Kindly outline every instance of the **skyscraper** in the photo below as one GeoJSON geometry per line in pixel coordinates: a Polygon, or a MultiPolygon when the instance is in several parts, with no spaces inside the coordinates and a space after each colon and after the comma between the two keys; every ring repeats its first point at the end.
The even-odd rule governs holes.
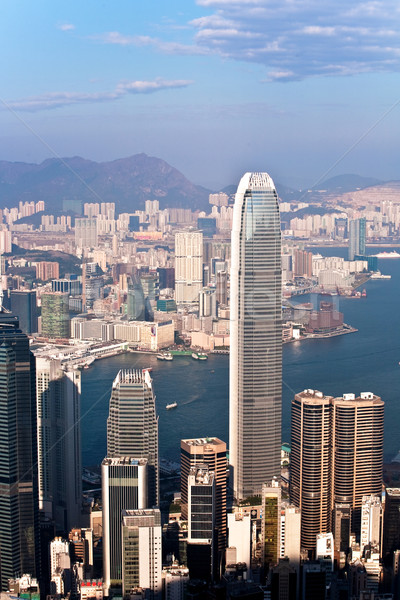
{"type": "Polygon", "coordinates": [[[226,443],[215,437],[208,437],[206,438],[186,439],[181,441],[181,491],[182,517],[188,520],[188,479],[191,468],[201,464],[206,464],[210,470],[214,473],[215,485],[215,526],[218,530],[218,547],[221,552],[226,546],[226,533],[227,524],[226,505],[227,483],[227,470],[226,443]]]}
{"type": "Polygon", "coordinates": [[[290,494],[291,501],[302,510],[301,527],[301,546],[307,549],[315,549],[317,534],[331,532],[331,488],[332,480],[331,433],[332,397],[324,396],[321,392],[314,390],[305,390],[295,396],[292,405],[291,467],[290,494]]]}
{"type": "Polygon", "coordinates": [[[10,294],[11,302],[11,312],[18,317],[21,330],[27,334],[36,333],[38,330],[37,305],[36,296],[36,291],[30,290],[12,290],[10,294]]]}
{"type": "Polygon", "coordinates": [[[121,532],[122,510],[129,510],[142,509],[148,507],[147,492],[147,460],[126,456],[122,458],[105,458],[102,463],[102,482],[103,546],[103,574],[106,596],[111,586],[119,588],[122,584],[122,536],[121,532]]]}
{"type": "Polygon", "coordinates": [[[148,371],[120,370],[113,383],[107,425],[107,457],[120,457],[129,456],[137,458],[146,458],[148,462],[148,483],[149,487],[148,500],[148,507],[158,505],[158,421],[155,408],[155,399],[152,386],[152,380],[148,371]]]}
{"type": "Polygon", "coordinates": [[[365,255],[366,239],[366,218],[362,216],[362,218],[349,221],[349,260],[354,260],[355,255],[365,255]]]}
{"type": "Polygon", "coordinates": [[[1,589],[5,591],[8,587],[8,578],[14,577],[16,573],[29,573],[36,577],[39,570],[39,539],[37,473],[36,461],[37,457],[35,377],[35,360],[29,349],[29,338],[20,331],[17,317],[0,313],[0,473],[1,477],[0,510],[0,555],[1,589]]]}
{"type": "Polygon", "coordinates": [[[203,251],[203,234],[199,231],[190,230],[175,233],[175,298],[177,304],[189,304],[198,302],[198,295],[202,287],[203,251]]]}
{"type": "Polygon", "coordinates": [[[69,530],[80,525],[82,497],[82,479],[80,415],[81,373],[79,369],[62,369],[60,361],[46,357],[37,357],[36,362],[38,449],[39,508],[46,518],[54,521],[57,530],[69,530]]]}
{"type": "Polygon", "coordinates": [[[122,516],[122,592],[124,597],[130,593],[132,589],[140,587],[146,591],[146,598],[157,600],[161,597],[162,586],[161,515],[159,509],[149,509],[147,510],[123,510],[122,516]]]}
{"type": "Polygon", "coordinates": [[[42,336],[50,339],[59,338],[70,338],[69,297],[67,293],[53,292],[43,293],[41,297],[42,312],[41,323],[41,332],[42,336]]]}
{"type": "Polygon", "coordinates": [[[338,507],[349,506],[351,511],[351,531],[360,534],[362,500],[363,496],[380,495],[382,487],[384,402],[377,396],[369,392],[362,393],[356,398],[355,394],[346,394],[335,399],[315,390],[306,390],[296,395],[292,403],[292,431],[290,496],[292,502],[302,510],[301,538],[302,546],[307,549],[315,549],[316,534],[332,532],[332,512],[339,518],[337,514],[338,507]]]}
{"type": "Polygon", "coordinates": [[[332,444],[333,500],[332,509],[335,503],[350,503],[352,510],[352,530],[358,534],[360,530],[362,500],[364,495],[380,495],[382,490],[383,466],[384,405],[381,398],[369,392],[362,392],[358,398],[355,394],[346,394],[333,400],[332,444]]]}
{"type": "Polygon", "coordinates": [[[281,419],[282,336],[281,325],[281,241],[278,199],[272,179],[267,173],[246,173],[240,181],[235,201],[232,234],[230,329],[230,461],[233,468],[233,493],[238,500],[261,492],[263,483],[280,474],[281,419]]]}

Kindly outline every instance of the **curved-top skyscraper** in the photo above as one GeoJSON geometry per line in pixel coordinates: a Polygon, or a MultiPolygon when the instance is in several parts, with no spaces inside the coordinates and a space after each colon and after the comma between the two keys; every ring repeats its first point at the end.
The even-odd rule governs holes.
{"type": "Polygon", "coordinates": [[[273,181],[267,173],[246,173],[241,180],[236,194],[233,219],[230,300],[231,337],[230,354],[230,462],[233,469],[234,496],[238,500],[261,492],[263,483],[280,474],[282,365],[281,288],[281,240],[278,198],[273,181]]]}

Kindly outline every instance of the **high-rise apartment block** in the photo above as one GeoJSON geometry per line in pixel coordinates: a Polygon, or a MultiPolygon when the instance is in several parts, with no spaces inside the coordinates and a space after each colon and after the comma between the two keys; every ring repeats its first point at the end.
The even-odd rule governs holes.
{"type": "Polygon", "coordinates": [[[122,533],[121,526],[123,510],[130,510],[143,509],[148,507],[147,491],[148,487],[147,478],[147,460],[126,456],[122,458],[105,458],[102,463],[103,543],[103,575],[105,592],[109,591],[111,587],[121,588],[122,584],[122,533]]]}
{"type": "Polygon", "coordinates": [[[306,390],[296,395],[292,403],[292,428],[290,496],[292,502],[302,510],[302,529],[301,536],[302,546],[307,549],[315,549],[316,534],[332,532],[332,517],[339,505],[350,505],[352,516],[351,531],[360,532],[361,510],[363,495],[380,495],[382,486],[383,446],[383,430],[384,402],[377,396],[369,392],[361,393],[358,398],[353,394],[345,394],[341,397],[335,398],[327,396],[316,390],[306,390]]]}
{"type": "Polygon", "coordinates": [[[39,572],[39,533],[37,471],[36,404],[35,389],[35,365],[34,358],[29,348],[29,339],[19,328],[17,316],[0,313],[0,445],[1,449],[0,458],[1,489],[0,500],[0,584],[3,591],[8,589],[8,579],[13,577],[18,573],[29,573],[35,577],[39,572]]]}
{"type": "Polygon", "coordinates": [[[147,459],[148,465],[148,506],[152,507],[158,504],[158,421],[155,408],[155,400],[150,373],[146,370],[141,371],[131,370],[120,370],[113,383],[107,425],[107,457],[119,457],[130,456],[147,459]]]}
{"type": "Polygon", "coordinates": [[[227,271],[218,271],[216,275],[216,298],[218,305],[227,305],[228,301],[227,280],[227,271]]]}
{"type": "Polygon", "coordinates": [[[47,281],[51,279],[59,279],[59,263],[55,262],[44,261],[36,262],[36,278],[42,281],[47,281]]]}
{"type": "Polygon", "coordinates": [[[226,538],[227,517],[226,512],[227,476],[227,452],[226,443],[217,438],[209,437],[203,438],[181,440],[181,502],[182,518],[188,519],[189,515],[188,504],[188,480],[191,468],[201,464],[206,464],[210,471],[214,472],[215,486],[215,526],[218,531],[218,547],[221,551],[225,548],[226,538]]]}
{"type": "Polygon", "coordinates": [[[282,347],[281,312],[281,238],[278,199],[272,179],[267,173],[247,173],[241,178],[236,196],[233,216],[230,303],[230,460],[233,470],[233,483],[234,495],[238,500],[261,492],[263,483],[280,474],[281,425],[282,347]]]}
{"type": "Polygon", "coordinates": [[[355,255],[365,255],[366,239],[366,219],[367,218],[363,217],[355,220],[350,220],[349,225],[349,261],[354,260],[355,255]]]}
{"type": "Polygon", "coordinates": [[[61,368],[60,361],[47,357],[37,357],[36,362],[37,424],[38,442],[39,508],[46,519],[53,521],[58,531],[80,526],[82,497],[82,474],[81,451],[80,418],[81,370],[61,368]]]}
{"type": "Polygon", "coordinates": [[[41,318],[41,335],[47,338],[54,339],[59,338],[63,339],[71,337],[70,336],[69,295],[67,293],[53,292],[49,292],[41,295],[41,305],[42,309],[41,318]]]}
{"type": "Polygon", "coordinates": [[[136,588],[142,588],[146,593],[146,598],[157,600],[161,599],[162,585],[162,558],[161,543],[162,539],[161,516],[159,509],[145,510],[122,510],[122,592],[124,597],[136,588]]]}
{"type": "Polygon", "coordinates": [[[97,217],[87,217],[85,218],[75,218],[75,244],[77,248],[84,250],[96,248],[98,244],[97,225],[97,217]]]}
{"type": "Polygon", "coordinates": [[[294,268],[293,270],[295,275],[303,277],[312,277],[312,253],[305,250],[296,249],[294,252],[294,268]]]}
{"type": "Polygon", "coordinates": [[[203,235],[200,231],[189,230],[175,233],[175,298],[177,304],[188,304],[197,303],[199,293],[202,287],[203,251],[203,235]]]}

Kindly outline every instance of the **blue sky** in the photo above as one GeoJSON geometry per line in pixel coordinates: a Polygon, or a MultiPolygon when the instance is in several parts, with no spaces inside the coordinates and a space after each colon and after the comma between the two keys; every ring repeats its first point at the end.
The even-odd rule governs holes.
{"type": "Polygon", "coordinates": [[[238,181],[245,170],[267,170],[276,181],[299,187],[310,186],[322,177],[351,172],[384,179],[400,179],[399,127],[400,123],[400,6],[397,1],[291,0],[125,0],[60,0],[2,0],[0,7],[0,36],[2,47],[2,82],[0,96],[1,160],[39,162],[54,155],[67,156],[78,155],[101,162],[142,152],[165,159],[195,182],[216,189],[238,181]]]}

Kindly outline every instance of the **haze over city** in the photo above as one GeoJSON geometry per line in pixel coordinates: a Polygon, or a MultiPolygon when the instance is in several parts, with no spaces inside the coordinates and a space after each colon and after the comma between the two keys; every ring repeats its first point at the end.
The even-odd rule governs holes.
{"type": "Polygon", "coordinates": [[[49,157],[78,155],[97,161],[106,161],[142,152],[165,159],[194,182],[216,190],[236,182],[245,170],[269,170],[274,179],[295,187],[309,187],[327,176],[350,172],[386,180],[398,179],[397,126],[399,122],[398,74],[400,45],[398,33],[400,14],[396,1],[347,2],[282,2],[259,0],[210,0],[136,3],[128,0],[100,3],[89,0],[85,3],[13,2],[6,0],[2,3],[1,36],[6,64],[3,73],[0,120],[3,138],[0,160],[39,162],[49,157]]]}

